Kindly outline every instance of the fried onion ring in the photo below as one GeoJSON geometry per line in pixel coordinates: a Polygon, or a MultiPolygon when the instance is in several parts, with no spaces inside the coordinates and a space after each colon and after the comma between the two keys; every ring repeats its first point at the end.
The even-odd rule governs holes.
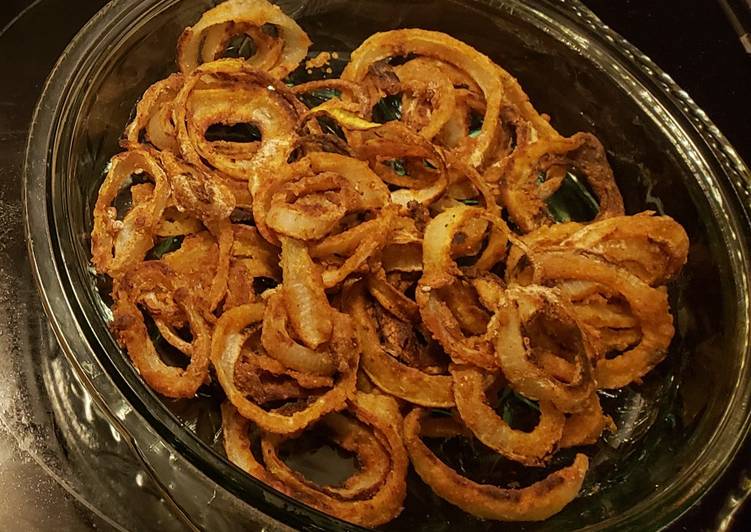
{"type": "Polygon", "coordinates": [[[456,405],[462,420],[481,442],[502,455],[526,465],[535,466],[543,465],[557,447],[564,429],[565,417],[550,401],[540,400],[540,420],[536,427],[530,432],[513,429],[501,418],[493,410],[487,403],[485,397],[487,379],[481,371],[470,367],[453,365],[451,369],[456,405]]]}
{"type": "Polygon", "coordinates": [[[584,402],[596,389],[591,361],[594,357],[588,339],[573,314],[552,289],[537,286],[519,287],[513,286],[505,290],[495,321],[496,331],[495,342],[496,352],[503,372],[513,388],[531,399],[551,401],[559,409],[565,412],[576,412],[582,409],[584,402]],[[572,348],[575,366],[574,379],[568,383],[560,380],[532,362],[533,357],[530,353],[534,347],[524,333],[525,325],[538,316],[550,319],[559,327],[555,332],[572,337],[571,341],[566,342],[568,348],[572,348]]]}
{"type": "Polygon", "coordinates": [[[229,459],[248,473],[278,490],[329,514],[363,526],[377,526],[393,519],[401,510],[406,491],[406,476],[408,460],[401,436],[402,419],[396,403],[392,398],[359,392],[349,402],[350,409],[359,422],[371,430],[371,441],[378,441],[388,452],[390,468],[380,483],[379,472],[374,472],[374,478],[362,473],[350,478],[349,490],[336,490],[316,485],[291,469],[279,458],[275,449],[280,437],[265,436],[262,440],[264,467],[253,455],[248,434],[248,422],[237,414],[233,407],[227,404],[222,407],[225,447],[229,459]],[[366,484],[359,489],[352,489],[358,484],[366,484]]]}
{"type": "Polygon", "coordinates": [[[139,263],[154,244],[153,236],[169,199],[170,187],[163,169],[157,160],[150,152],[140,149],[133,149],[111,158],[109,171],[100,189],[93,211],[94,225],[92,232],[92,262],[99,272],[106,273],[114,278],[129,267],[139,263]],[[133,175],[142,173],[155,182],[151,198],[136,205],[125,215],[122,221],[117,219],[117,209],[112,205],[119,193],[132,183],[133,175]]]}
{"type": "Polygon", "coordinates": [[[296,68],[304,58],[311,43],[308,37],[295,21],[283,13],[279,7],[264,0],[228,0],[205,12],[195,25],[184,30],[178,41],[178,65],[183,74],[190,74],[202,63],[208,63],[221,58],[229,41],[236,33],[245,33],[255,41],[256,53],[248,61],[248,65],[266,70],[273,76],[280,79],[296,68]],[[273,48],[277,45],[261,31],[266,24],[276,27],[283,48],[278,52],[273,48]],[[269,54],[275,60],[269,62],[269,54]]]}
{"type": "Polygon", "coordinates": [[[350,62],[342,74],[341,78],[360,83],[365,77],[371,64],[391,57],[412,54],[435,58],[450,64],[465,72],[481,89],[486,101],[485,119],[475,147],[468,160],[473,167],[481,167],[497,137],[497,130],[493,118],[499,115],[503,89],[497,73],[496,66],[484,55],[465,44],[442,33],[417,29],[405,29],[374,34],[363,42],[359,48],[352,52],[350,62]]]}
{"type": "Polygon", "coordinates": [[[336,380],[333,387],[322,394],[310,398],[307,406],[290,414],[268,411],[248,399],[238,388],[235,382],[235,368],[249,334],[242,331],[249,326],[262,321],[264,312],[264,304],[252,303],[247,305],[236,307],[222,314],[215,326],[211,347],[211,361],[216,371],[217,378],[231,403],[243,417],[251,420],[264,430],[281,434],[289,434],[299,431],[329,413],[341,410],[344,406],[348,397],[354,392],[356,372],[352,359],[347,368],[336,380]]]}
{"type": "Polygon", "coordinates": [[[476,483],[462,476],[439,460],[421,440],[421,427],[427,412],[420,408],[416,408],[405,418],[404,429],[404,441],[416,472],[439,496],[469,513],[481,518],[509,521],[541,521],[557,513],[577,496],[588,467],[588,458],[582,454],[577,454],[573,464],[556,471],[541,481],[525,488],[513,489],[505,489],[490,485],[476,483]]]}
{"type": "Polygon", "coordinates": [[[653,288],[630,273],[593,257],[566,251],[553,251],[534,255],[535,283],[548,283],[566,280],[586,280],[601,284],[624,298],[640,325],[642,335],[638,343],[613,359],[600,359],[595,368],[595,378],[599,388],[619,388],[639,379],[665,358],[674,332],[673,323],[665,291],[653,288]]]}

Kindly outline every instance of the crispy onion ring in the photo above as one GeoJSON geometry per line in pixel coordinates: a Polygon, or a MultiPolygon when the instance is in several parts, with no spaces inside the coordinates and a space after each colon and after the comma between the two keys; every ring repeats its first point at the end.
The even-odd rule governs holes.
{"type": "Polygon", "coordinates": [[[630,273],[593,257],[567,251],[552,251],[534,255],[535,276],[533,281],[541,284],[567,280],[579,280],[590,281],[601,284],[624,298],[640,325],[642,335],[638,343],[613,359],[600,359],[595,368],[595,378],[599,388],[619,388],[642,377],[664,359],[674,333],[673,321],[669,309],[666,292],[651,287],[630,273]]]}
{"type": "Polygon", "coordinates": [[[443,375],[431,375],[402,363],[385,352],[381,345],[373,318],[367,302],[363,286],[360,284],[352,288],[347,298],[348,304],[347,310],[356,322],[362,350],[361,359],[361,367],[376,386],[389,394],[422,406],[443,407],[450,407],[454,405],[451,377],[443,375]]]}
{"type": "MultiPolygon", "coordinates": [[[[139,267],[129,270],[117,283],[114,290],[117,295],[113,311],[114,318],[112,327],[117,339],[126,349],[134,365],[148,385],[164,396],[176,398],[185,398],[194,396],[198,388],[208,379],[209,352],[211,344],[211,331],[198,309],[198,305],[186,288],[174,286],[171,280],[174,275],[166,265],[156,262],[145,262],[139,267]],[[192,338],[191,342],[171,341],[191,360],[186,368],[173,367],[164,363],[149,336],[142,311],[140,307],[152,314],[158,324],[160,320],[174,322],[175,318],[185,320],[190,329],[192,338]]],[[[160,327],[163,332],[167,327],[160,327]]]]}
{"type": "Polygon", "coordinates": [[[488,404],[485,397],[487,385],[492,381],[487,380],[488,375],[477,369],[466,366],[453,365],[451,369],[456,405],[462,420],[480,441],[488,447],[511,459],[529,466],[542,466],[556,449],[564,431],[565,417],[550,401],[540,400],[540,419],[536,427],[530,432],[512,429],[488,404]]]}
{"type": "Polygon", "coordinates": [[[411,201],[427,205],[435,201],[445,191],[448,180],[445,159],[431,143],[419,135],[414,133],[398,122],[390,122],[361,133],[357,141],[355,150],[359,158],[366,160],[383,181],[398,188],[391,193],[391,202],[406,207],[411,201]],[[408,174],[402,175],[393,168],[393,161],[402,161],[408,174]]]}
{"type": "Polygon", "coordinates": [[[258,462],[251,450],[251,444],[248,434],[249,423],[237,414],[233,407],[227,404],[222,407],[225,447],[229,459],[248,473],[280,491],[329,514],[363,526],[377,526],[389,521],[400,513],[406,492],[406,476],[408,460],[401,436],[402,419],[396,403],[392,398],[359,392],[349,402],[349,409],[361,425],[371,430],[370,442],[377,442],[386,449],[389,457],[389,470],[381,480],[382,470],[354,475],[344,490],[336,490],[316,485],[289,468],[278,456],[276,447],[280,441],[279,437],[265,435],[261,442],[265,466],[258,462]]]}
{"type": "Polygon", "coordinates": [[[93,210],[94,226],[92,232],[92,261],[98,272],[105,273],[114,278],[129,267],[139,263],[154,244],[153,236],[169,198],[170,189],[164,170],[151,153],[141,149],[133,149],[111,158],[109,171],[101,187],[93,210]],[[121,222],[117,218],[117,209],[112,205],[119,193],[131,184],[133,175],[143,173],[155,183],[150,200],[139,203],[129,210],[121,222]]]}
{"type": "Polygon", "coordinates": [[[624,268],[652,286],[662,285],[670,280],[680,271],[687,259],[689,244],[688,237],[683,227],[668,216],[655,216],[648,211],[633,216],[608,218],[583,227],[562,242],[560,247],[571,248],[596,254],[610,262],[624,268]]]}
{"type": "Polygon", "coordinates": [[[485,98],[486,104],[485,119],[474,149],[467,161],[474,167],[482,166],[497,137],[497,131],[494,118],[499,115],[503,89],[497,74],[496,66],[484,55],[465,44],[442,33],[417,29],[406,29],[377,33],[368,38],[351,55],[351,60],[342,74],[341,78],[359,83],[367,75],[370,65],[391,57],[412,54],[435,58],[455,66],[467,74],[480,88],[485,98]]]}
{"type": "Polygon", "coordinates": [[[279,7],[264,0],[228,0],[205,12],[195,25],[184,30],[178,41],[178,65],[183,74],[190,74],[202,63],[208,63],[221,58],[231,38],[238,33],[244,33],[253,39],[256,47],[256,53],[247,61],[250,66],[268,71],[273,76],[280,79],[296,68],[305,57],[311,43],[308,37],[295,21],[283,13],[279,7]],[[263,25],[273,25],[279,32],[282,49],[278,50],[278,44],[262,31],[263,25]]]}
{"type": "Polygon", "coordinates": [[[155,83],[148,88],[137,105],[136,115],[132,122],[127,126],[123,136],[126,141],[126,146],[135,146],[144,141],[159,150],[178,152],[178,145],[175,128],[172,118],[172,103],[183,84],[183,76],[179,74],[173,74],[155,83]]]}
{"type": "Polygon", "coordinates": [[[328,236],[339,228],[344,217],[350,213],[374,211],[383,207],[388,203],[388,189],[362,161],[337,154],[320,152],[314,153],[287,167],[283,174],[263,184],[258,191],[253,211],[257,227],[268,241],[275,242],[283,235],[303,240],[315,240],[328,236]]]}
{"type": "Polygon", "coordinates": [[[262,446],[269,468],[278,472],[278,476],[289,484],[302,484],[337,499],[353,499],[367,497],[377,491],[387,478],[392,463],[388,451],[365,425],[350,417],[342,414],[329,414],[318,423],[328,432],[329,437],[340,448],[356,454],[359,469],[346,479],[341,486],[315,485],[296,472],[292,470],[279,458],[277,448],[284,439],[277,435],[263,435],[262,446]]]}
{"type": "MultiPolygon", "coordinates": [[[[658,286],[669,282],[680,270],[687,260],[689,241],[683,227],[668,216],[656,216],[650,210],[631,216],[616,216],[585,225],[572,222],[541,227],[525,235],[521,240],[531,252],[547,249],[560,248],[571,249],[598,255],[605,260],[627,270],[652,286],[658,286]]],[[[522,275],[518,263],[526,254],[521,248],[514,248],[509,255],[508,268],[517,277],[522,275]]]]}
{"type": "Polygon", "coordinates": [[[290,414],[268,411],[248,399],[235,384],[235,368],[248,335],[244,330],[251,325],[261,322],[264,312],[264,304],[252,303],[247,305],[236,307],[222,314],[215,326],[211,347],[211,361],[216,371],[217,378],[231,403],[243,417],[251,420],[264,430],[281,434],[291,434],[304,428],[328,413],[337,411],[343,408],[348,397],[354,392],[356,371],[354,366],[355,362],[351,359],[346,369],[337,379],[332,388],[317,396],[312,396],[305,407],[290,414]]]}
{"type": "Polygon", "coordinates": [[[490,242],[502,242],[502,245],[489,245],[477,261],[481,264],[491,264],[504,256],[508,229],[500,218],[483,209],[460,205],[447,210],[432,219],[426,228],[423,243],[423,255],[424,271],[416,291],[416,299],[423,321],[433,336],[456,362],[475,365],[487,369],[497,368],[497,364],[491,342],[492,331],[486,328],[482,334],[478,331],[466,337],[461,325],[446,299],[446,294],[455,291],[463,273],[452,257],[452,244],[455,240],[455,236],[469,220],[484,219],[490,223],[490,242]],[[494,260],[487,260],[488,255],[492,256],[494,260]]]}
{"type": "Polygon", "coordinates": [[[201,65],[186,76],[184,84],[174,101],[173,116],[182,157],[197,166],[208,165],[232,178],[249,182],[252,194],[264,179],[273,177],[273,171],[286,162],[295,140],[295,127],[299,113],[304,112],[304,107],[284,84],[266,74],[247,65],[242,61],[234,59],[224,59],[201,65]],[[219,140],[211,142],[204,137],[210,126],[217,124],[233,125],[242,123],[256,126],[261,135],[261,141],[240,143],[219,140]]]}
{"type": "Polygon", "coordinates": [[[501,304],[496,315],[495,326],[496,333],[495,342],[496,351],[503,373],[513,388],[531,399],[551,401],[559,409],[565,412],[576,412],[581,410],[586,400],[596,388],[591,361],[594,357],[589,341],[573,314],[565,305],[563,300],[551,289],[537,286],[519,287],[509,287],[504,293],[501,304]],[[561,381],[533,362],[531,353],[534,347],[524,332],[525,325],[538,316],[549,318],[564,329],[556,329],[573,338],[567,344],[568,349],[573,347],[575,368],[572,382],[561,381]]]}
{"type": "Polygon", "coordinates": [[[558,137],[521,146],[513,155],[498,176],[493,173],[488,179],[493,180],[500,179],[502,201],[514,223],[525,233],[551,223],[544,201],[558,189],[568,168],[573,167],[585,176],[599,202],[599,211],[595,219],[599,220],[624,214],[623,200],[616,184],[603,147],[593,134],[578,133],[569,138],[558,137]],[[539,184],[538,179],[541,172],[547,179],[539,184]]]}
{"type": "Polygon", "coordinates": [[[267,353],[287,367],[301,372],[319,375],[333,375],[337,370],[336,354],[327,349],[323,350],[314,350],[298,343],[290,335],[288,331],[288,319],[282,292],[277,292],[268,298],[262,329],[262,343],[267,353]]]}
{"type": "Polygon", "coordinates": [[[439,460],[421,440],[421,427],[427,412],[420,408],[415,408],[404,420],[404,441],[416,472],[439,496],[469,513],[478,517],[506,521],[542,521],[558,512],[576,497],[580,489],[588,467],[588,458],[582,454],[577,454],[573,464],[552,473],[544,479],[525,488],[515,489],[505,489],[490,485],[478,484],[462,476],[439,460]]]}

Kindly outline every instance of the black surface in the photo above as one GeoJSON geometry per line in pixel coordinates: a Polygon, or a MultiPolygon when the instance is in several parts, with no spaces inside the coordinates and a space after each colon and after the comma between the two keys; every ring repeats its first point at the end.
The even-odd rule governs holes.
{"type": "MultiPolygon", "coordinates": [[[[751,161],[750,105],[751,91],[751,57],[744,52],[716,0],[584,0],[608,24],[642,50],[675,79],[697,102],[727,136],[747,162],[751,161]]],[[[0,0],[0,72],[23,78],[23,92],[10,91],[5,83],[0,83],[0,168],[4,179],[20,180],[21,160],[28,121],[45,77],[61,50],[59,44],[69,40],[86,19],[104,4],[104,0],[70,0],[66,2],[46,0],[0,0]],[[54,11],[54,21],[47,20],[45,26],[55,27],[48,36],[50,46],[38,46],[45,38],[44,34],[28,35],[28,49],[21,43],[3,39],[6,27],[25,9],[24,17],[34,17],[39,10],[37,4],[49,1],[60,8],[54,11]],[[28,52],[20,56],[19,49],[28,52]]],[[[724,503],[729,491],[736,487],[741,467],[746,467],[751,450],[747,444],[730,471],[701,505],[693,510],[675,526],[675,530],[706,530],[715,528],[715,517],[724,503]]],[[[737,523],[739,531],[750,518],[748,507],[737,523]]]]}
{"type": "Polygon", "coordinates": [[[645,53],[673,78],[695,100],[733,144],[748,165],[751,159],[751,55],[746,54],[717,0],[583,0],[586,4],[608,25],[645,53]]]}

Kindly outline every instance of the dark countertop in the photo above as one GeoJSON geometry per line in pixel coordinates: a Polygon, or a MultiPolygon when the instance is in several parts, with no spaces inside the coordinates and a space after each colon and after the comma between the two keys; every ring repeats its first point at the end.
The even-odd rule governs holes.
{"type": "Polygon", "coordinates": [[[604,22],[644,52],[682,87],[710,117],[735,147],[747,164],[751,164],[751,56],[746,54],[723,12],[717,0],[583,0],[604,22]]]}
{"type": "MultiPolygon", "coordinates": [[[[583,0],[607,24],[642,50],[675,79],[677,83],[689,93],[730,140],[745,161],[751,162],[751,134],[748,127],[751,122],[751,56],[745,54],[716,0],[583,0]]],[[[19,129],[8,129],[3,125],[28,123],[34,102],[50,67],[60,52],[58,48],[37,49],[32,57],[10,57],[2,48],[5,30],[19,16],[33,16],[40,4],[51,0],[2,0],[0,7],[0,69],[5,75],[21,76],[25,89],[23,94],[9,94],[0,89],[0,166],[3,170],[3,179],[20,177],[20,162],[26,131],[19,129]]],[[[692,511],[675,526],[675,530],[694,530],[715,528],[714,519],[725,501],[727,493],[737,485],[740,469],[748,466],[749,447],[748,443],[729,473],[700,507],[692,511]]],[[[83,24],[106,0],[69,0],[65,2],[55,1],[54,22],[48,36],[52,42],[67,42],[83,24]]],[[[24,508],[9,508],[7,499],[0,507],[0,528],[9,528],[10,524],[27,523],[34,529],[46,529],[50,522],[40,524],[24,514],[24,508]]],[[[29,511],[38,514],[49,511],[55,521],[71,530],[75,527],[64,516],[69,510],[58,505],[48,507],[41,503],[29,511]]],[[[20,486],[19,471],[9,469],[0,459],[0,485],[5,480],[20,486]]],[[[43,498],[49,502],[66,495],[50,483],[43,486],[51,492],[43,498]]],[[[23,478],[41,474],[24,462],[23,478]]],[[[738,523],[742,526],[751,519],[750,509],[746,508],[738,523]]],[[[41,34],[26,36],[37,41],[45,36],[41,34]]],[[[0,198],[4,203],[14,198],[0,198]]]]}

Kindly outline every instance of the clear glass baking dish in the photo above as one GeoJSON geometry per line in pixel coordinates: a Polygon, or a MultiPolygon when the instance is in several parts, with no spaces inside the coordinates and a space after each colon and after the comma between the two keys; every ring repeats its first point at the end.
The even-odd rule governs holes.
{"type": "MultiPolygon", "coordinates": [[[[748,433],[750,418],[749,290],[751,218],[750,172],[718,130],[684,93],[646,57],[600,23],[585,7],[575,0],[432,1],[312,0],[279,2],[284,10],[298,20],[320,50],[350,51],[372,32],[400,27],[419,27],[444,31],[472,44],[517,76],[539,110],[549,113],[560,132],[593,131],[605,144],[629,213],[650,209],[668,213],[684,225],[692,241],[688,264],[671,292],[677,331],[669,358],[641,385],[612,398],[620,431],[596,448],[583,495],[547,522],[519,526],[525,530],[659,529],[676,520],[702,497],[720,477],[748,433]]],[[[107,329],[108,313],[88,264],[91,211],[107,160],[118,151],[117,142],[133,106],[146,87],[173,70],[176,36],[214,2],[203,0],[114,0],[88,23],[67,48],[50,77],[36,110],[26,154],[25,210],[31,262],[48,318],[65,355],[93,398],[152,475],[173,512],[192,528],[241,529],[252,522],[255,526],[338,529],[353,527],[305,507],[251,478],[227,462],[216,439],[216,403],[208,396],[191,405],[162,399],[147,389],[107,329]]],[[[412,478],[405,513],[383,529],[446,529],[459,526],[493,531],[509,525],[477,521],[447,505],[433,506],[430,491],[412,478]]]]}

